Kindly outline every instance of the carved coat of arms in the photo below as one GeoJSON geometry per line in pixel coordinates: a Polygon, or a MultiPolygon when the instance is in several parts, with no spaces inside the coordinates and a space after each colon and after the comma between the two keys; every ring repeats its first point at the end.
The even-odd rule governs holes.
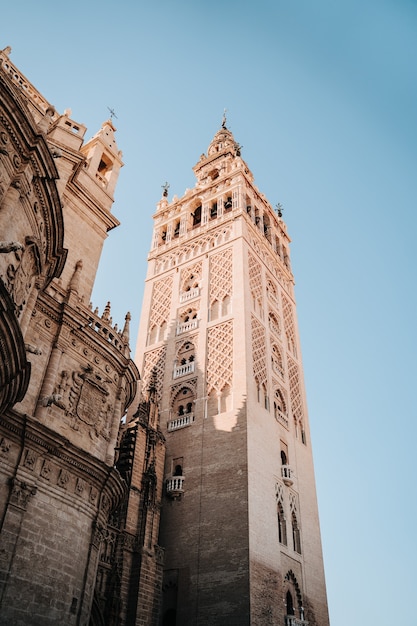
{"type": "MultiPolygon", "coordinates": [[[[83,423],[88,429],[91,438],[102,436],[108,442],[113,410],[113,406],[110,400],[110,394],[108,386],[111,381],[94,372],[90,365],[80,371],[72,373],[72,383],[68,391],[68,406],[67,415],[72,416],[72,421],[71,425],[74,430],[79,430],[83,423]]],[[[68,373],[63,371],[61,375],[62,379],[61,384],[57,390],[61,393],[66,393],[68,373]]]]}

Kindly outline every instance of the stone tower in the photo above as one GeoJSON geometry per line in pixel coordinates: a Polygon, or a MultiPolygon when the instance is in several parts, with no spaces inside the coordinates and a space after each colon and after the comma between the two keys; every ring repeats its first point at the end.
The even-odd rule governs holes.
{"type": "Polygon", "coordinates": [[[310,435],[294,297],[294,282],[289,259],[290,240],[279,209],[277,213],[254,184],[253,176],[241,155],[241,151],[225,121],[194,168],[197,184],[181,198],[168,199],[168,186],[157,206],[138,341],[136,360],[146,385],[154,375],[160,406],[161,427],[166,438],[165,489],[162,510],[160,543],[165,549],[162,625],[244,625],[329,626],[310,435]]]}

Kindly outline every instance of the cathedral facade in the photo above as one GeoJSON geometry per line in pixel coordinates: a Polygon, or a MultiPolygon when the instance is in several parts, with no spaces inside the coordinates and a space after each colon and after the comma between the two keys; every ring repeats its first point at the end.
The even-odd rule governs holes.
{"type": "Polygon", "coordinates": [[[136,361],[145,381],[155,377],[161,424],[167,447],[160,541],[165,550],[162,615],[162,624],[223,626],[242,625],[329,626],[308,416],[304,386],[289,248],[290,242],[280,206],[275,210],[255,185],[253,176],[225,120],[194,168],[197,183],[180,198],[168,199],[168,186],[157,206],[137,348],[136,361]]]}
{"type": "Polygon", "coordinates": [[[0,53],[0,581],[0,623],[10,626],[71,624],[96,626],[156,624],[163,555],[157,544],[162,483],[164,440],[158,429],[158,414],[152,389],[144,393],[141,405],[133,405],[140,372],[129,355],[129,313],[120,329],[112,321],[109,303],[101,314],[92,308],[90,298],[103,245],[109,231],[119,224],[111,212],[114,191],[122,161],[111,119],[103,124],[94,137],[85,143],[85,127],[71,119],[70,110],[60,115],[11,62],[8,47],[0,53]],[[129,424],[124,420],[128,406],[135,407],[129,424]]]}

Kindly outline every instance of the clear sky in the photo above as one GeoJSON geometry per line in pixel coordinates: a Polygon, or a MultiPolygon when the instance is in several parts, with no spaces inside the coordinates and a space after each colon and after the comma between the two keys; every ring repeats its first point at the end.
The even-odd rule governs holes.
{"type": "Polygon", "coordinates": [[[273,205],[280,201],[292,240],[292,258],[314,453],[331,626],[415,624],[416,506],[417,373],[416,262],[417,210],[417,0],[238,0],[76,1],[67,3],[20,0],[3,3],[0,14],[1,47],[12,46],[11,60],[60,112],[71,107],[73,119],[87,125],[90,138],[109,116],[108,106],[116,112],[117,141],[126,162],[119,179],[114,212],[123,224],[106,241],[93,301],[101,309],[111,300],[113,319],[120,326],[128,309],[132,314],[132,349],[135,343],[155,207],[165,181],[170,182],[170,198],[195,184],[192,169],[220,126],[224,107],[228,122],[259,187],[273,205]]]}

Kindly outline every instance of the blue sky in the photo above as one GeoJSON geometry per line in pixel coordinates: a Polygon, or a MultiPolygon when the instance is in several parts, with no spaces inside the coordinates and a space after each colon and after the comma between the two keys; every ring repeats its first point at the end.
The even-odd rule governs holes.
{"type": "Polygon", "coordinates": [[[123,224],[107,239],[93,299],[101,310],[110,299],[113,318],[120,326],[128,309],[132,314],[132,348],[137,330],[154,212],[164,181],[170,182],[170,197],[194,185],[192,168],[220,126],[224,107],[228,109],[228,122],[259,187],[273,205],[280,201],[293,243],[291,249],[314,453],[331,626],[370,625],[391,626],[400,619],[416,624],[412,603],[417,555],[415,534],[416,506],[416,337],[417,133],[417,2],[413,0],[324,0],[190,1],[81,2],[17,1],[1,7],[0,47],[12,46],[11,59],[60,112],[70,106],[73,119],[88,126],[88,137],[98,130],[112,107],[116,113],[117,141],[126,162],[119,179],[114,212],[123,224]]]}

